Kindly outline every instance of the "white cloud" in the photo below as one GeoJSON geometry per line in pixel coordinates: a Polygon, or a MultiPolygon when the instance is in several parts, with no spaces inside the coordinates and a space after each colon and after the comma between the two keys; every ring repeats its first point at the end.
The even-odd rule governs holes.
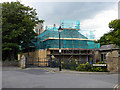
{"type": "MultiPolygon", "coordinates": [[[[96,30],[95,33],[96,40],[97,39],[99,39],[103,34],[108,32],[109,30],[108,25],[110,21],[118,18],[118,9],[117,4],[118,6],[117,1],[115,5],[114,3],[112,7],[111,3],[110,6],[107,6],[108,4],[107,5],[106,3],[106,7],[110,7],[112,9],[105,10],[100,11],[99,7],[95,6],[95,9],[94,7],[90,13],[90,10],[89,10],[85,12],[79,12],[80,10],[75,9],[78,14],[77,15],[67,13],[67,14],[61,15],[62,16],[63,16],[65,20],[68,16],[68,14],[69,14],[69,18],[72,19],[70,18],[75,18],[75,16],[78,18],[75,20],[84,20],[80,22],[81,29],[85,30],[83,29],[89,30],[87,29],[92,30],[96,30]],[[94,18],[90,19],[87,18],[91,18],[92,15],[93,17],[94,18]],[[85,15],[88,14],[88,17],[85,15]],[[98,11],[98,12],[95,11],[99,10],[98,11]],[[96,15],[96,16],[93,15],[97,14],[96,15]]],[[[28,6],[36,8],[38,10],[36,10],[38,14],[39,19],[44,19],[47,26],[48,23],[53,23],[51,24],[55,23],[57,24],[61,18],[59,14],[60,13],[56,13],[58,12],[53,9],[57,6],[58,8],[56,9],[58,9],[61,14],[61,12],[62,11],[68,11],[66,7],[64,7],[64,10],[59,9],[59,6],[61,8],[60,6],[55,4],[56,5],[54,8],[54,4],[51,4],[49,6],[49,3],[45,4],[46,3],[40,3],[40,1],[32,0],[18,0],[22,3],[28,6]],[[30,3],[32,2],[34,1],[34,3],[30,3]]],[[[4,0],[4,2],[9,1],[18,1],[16,0],[4,0]]],[[[102,9],[102,6],[99,5],[102,5],[102,4],[97,4],[97,5],[101,7],[102,9]]],[[[103,5],[103,7],[104,8],[105,6],[103,5]]],[[[62,13],[66,13],[64,12],[62,12],[62,13]]],[[[87,10],[86,7],[85,9],[87,10]]],[[[78,8],[80,8],[79,6],[78,8]]],[[[82,11],[82,8],[81,9],[82,11]]]]}
{"type": "MultiPolygon", "coordinates": [[[[30,2],[118,2],[120,0],[18,0],[19,1],[30,2]]],[[[13,1],[17,1],[17,0],[2,0],[4,1],[0,1],[3,2],[13,1]]]]}
{"type": "Polygon", "coordinates": [[[95,30],[94,35],[95,33],[95,38],[98,39],[105,33],[109,32],[110,29],[109,29],[108,25],[110,21],[118,18],[118,12],[117,3],[115,4],[117,5],[110,8],[112,9],[108,10],[102,11],[97,14],[96,15],[94,18],[85,20],[81,22],[81,26],[80,24],[82,30],[86,29],[87,30],[95,30]]]}

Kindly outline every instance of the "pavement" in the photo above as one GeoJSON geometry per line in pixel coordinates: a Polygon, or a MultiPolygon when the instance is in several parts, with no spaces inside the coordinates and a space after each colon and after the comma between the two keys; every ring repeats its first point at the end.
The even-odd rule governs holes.
{"type": "Polygon", "coordinates": [[[2,74],[2,88],[117,88],[119,86],[118,83],[118,74],[98,73],[100,74],[92,72],[92,75],[91,72],[81,72],[68,70],[62,69],[63,70],[59,72],[58,70],[60,69],[56,68],[43,68],[39,67],[33,68],[22,69],[17,67],[3,67],[2,74]]]}

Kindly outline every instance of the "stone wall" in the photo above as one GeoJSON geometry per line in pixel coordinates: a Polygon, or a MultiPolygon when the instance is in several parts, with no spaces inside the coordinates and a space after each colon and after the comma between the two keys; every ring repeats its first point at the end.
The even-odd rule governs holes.
{"type": "Polygon", "coordinates": [[[18,62],[12,61],[2,61],[2,64],[0,66],[2,65],[3,66],[18,66],[18,62]]]}
{"type": "Polygon", "coordinates": [[[111,51],[113,52],[108,52],[106,55],[106,59],[107,67],[108,71],[113,72],[118,72],[120,69],[119,70],[120,65],[119,67],[120,63],[118,62],[120,62],[120,58],[118,56],[118,51],[111,51]]]}
{"type": "Polygon", "coordinates": [[[95,62],[100,62],[101,60],[101,55],[99,51],[96,51],[94,52],[95,56],[94,55],[95,62]]]}
{"type": "Polygon", "coordinates": [[[120,74],[120,58],[119,56],[118,63],[118,71],[120,74]]]}
{"type": "Polygon", "coordinates": [[[19,55],[19,59],[20,59],[18,62],[18,66],[24,69],[25,67],[25,56],[23,55],[19,55]]]}

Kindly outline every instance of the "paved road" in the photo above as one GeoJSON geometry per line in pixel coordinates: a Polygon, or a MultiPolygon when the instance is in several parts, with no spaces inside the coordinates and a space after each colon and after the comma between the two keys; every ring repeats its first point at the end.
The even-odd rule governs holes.
{"type": "Polygon", "coordinates": [[[2,67],[0,65],[0,89],[2,89],[2,67]]]}
{"type": "Polygon", "coordinates": [[[3,68],[3,70],[2,75],[3,73],[2,80],[2,84],[3,88],[113,88],[118,82],[118,75],[116,74],[78,74],[62,73],[54,72],[54,73],[47,71],[46,70],[41,68],[37,69],[34,68],[30,69],[22,70],[18,68],[3,68]]]}

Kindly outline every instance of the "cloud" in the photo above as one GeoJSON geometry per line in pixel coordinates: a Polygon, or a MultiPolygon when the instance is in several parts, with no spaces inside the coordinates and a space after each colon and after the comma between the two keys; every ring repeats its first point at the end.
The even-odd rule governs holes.
{"type": "Polygon", "coordinates": [[[110,20],[114,20],[118,18],[118,12],[117,3],[116,6],[112,6],[110,10],[105,10],[98,13],[94,18],[90,19],[83,20],[81,23],[81,29],[84,30],[84,29],[89,30],[95,30],[95,34],[94,32],[96,39],[98,39],[105,33],[109,32],[110,30],[108,26],[110,24],[108,23],[112,21],[110,20]]]}
{"type": "MultiPolygon", "coordinates": [[[[39,19],[41,19],[45,20],[45,24],[47,25],[52,24],[50,25],[56,24],[60,24],[60,20],[62,19],[75,20],[80,20],[81,24],[81,29],[83,29],[96,30],[95,35],[98,40],[104,33],[105,33],[109,31],[108,25],[111,20],[117,19],[117,2],[41,2],[37,0],[38,1],[30,0],[21,0],[21,4],[22,3],[28,6],[29,5],[31,7],[36,8],[36,10],[38,14],[39,19]]],[[[15,0],[4,0],[7,1],[17,1],[15,0]]]]}
{"type": "Polygon", "coordinates": [[[40,3],[36,2],[32,2],[32,5],[30,2],[29,5],[33,6],[37,10],[39,18],[42,19],[44,19],[46,21],[46,25],[51,24],[59,24],[61,19],[77,20],[84,21],[82,20],[93,18],[95,15],[101,11],[109,9],[113,4],[113,1],[112,3],[110,2],[99,2],[101,3],[95,2],[38,2],[40,3]]]}

